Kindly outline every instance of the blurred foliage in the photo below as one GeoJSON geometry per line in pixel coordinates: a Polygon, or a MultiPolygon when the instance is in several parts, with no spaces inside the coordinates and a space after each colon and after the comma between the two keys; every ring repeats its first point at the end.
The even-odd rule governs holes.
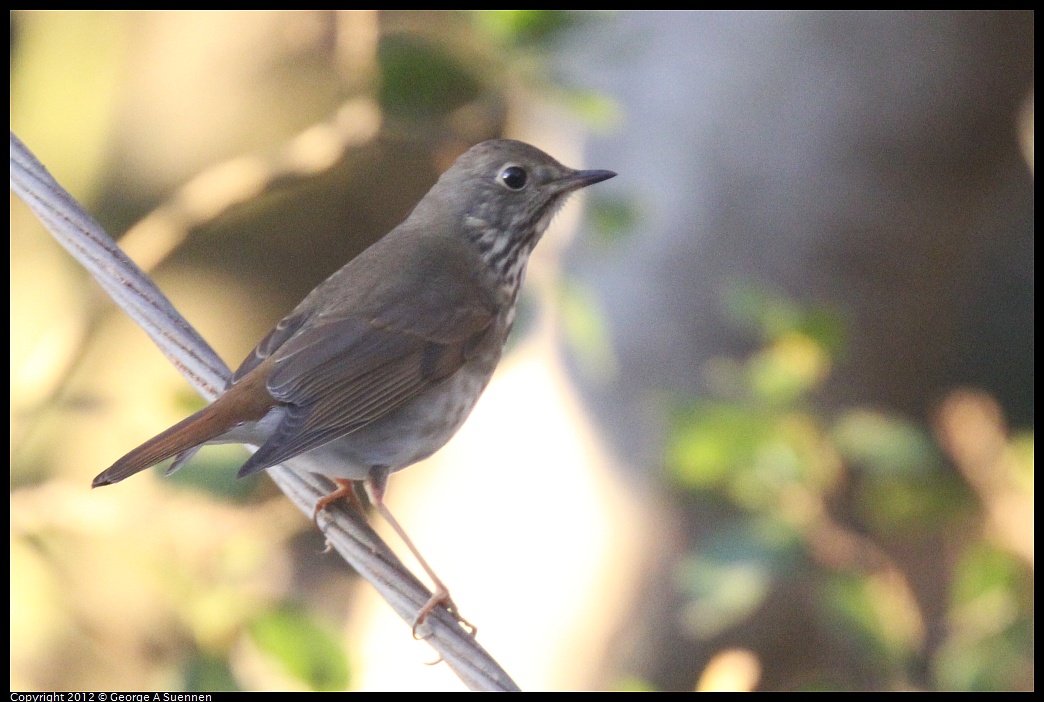
{"type": "MultiPolygon", "coordinates": [[[[665,460],[674,483],[730,511],[677,569],[679,589],[688,600],[682,619],[690,635],[712,643],[763,612],[772,594],[797,577],[815,584],[813,623],[827,638],[845,640],[844,648],[855,655],[851,668],[868,670],[879,686],[900,689],[926,686],[942,690],[1006,690],[1033,687],[1033,567],[1012,554],[1022,550],[990,530],[990,508],[998,496],[962,479],[960,461],[946,453],[934,436],[943,430],[862,406],[828,412],[816,408],[815,398],[843,353],[845,332],[841,318],[828,308],[803,306],[778,294],[752,287],[736,287],[725,296],[725,304],[735,322],[759,340],[760,347],[744,359],[713,359],[704,370],[714,395],[677,406],[665,460]],[[943,582],[919,593],[925,563],[904,563],[897,553],[937,540],[956,555],[930,564],[943,570],[927,578],[943,582]],[[941,622],[931,623],[935,586],[949,594],[941,622]],[[937,641],[926,633],[935,626],[946,631],[937,641]]],[[[1018,457],[994,467],[996,479],[1026,504],[1032,505],[1033,435],[1008,437],[1002,456],[1018,457]]],[[[794,686],[809,689],[823,686],[823,677],[811,674],[794,686]]],[[[832,679],[827,687],[858,686],[866,681],[832,679]]]]}
{"type": "Polygon", "coordinates": [[[164,480],[173,488],[199,491],[232,502],[246,503],[255,500],[259,494],[268,489],[262,481],[230,480],[229,476],[234,474],[250,455],[243,446],[236,444],[225,444],[205,447],[175,473],[165,474],[173,460],[164,463],[158,468],[149,469],[164,473],[164,480]]]}
{"type": "Polygon", "coordinates": [[[413,120],[415,124],[425,122],[436,123],[462,109],[511,98],[550,100],[569,109],[590,126],[605,127],[619,124],[619,114],[615,104],[604,94],[569,84],[553,71],[549,49],[572,29],[584,23],[598,20],[600,13],[569,11],[538,11],[477,10],[460,13],[444,13],[431,17],[432,23],[422,28],[406,22],[401,30],[391,21],[392,28],[380,38],[378,50],[378,99],[387,117],[413,120]]]}
{"type": "Polygon", "coordinates": [[[648,681],[637,677],[628,677],[617,682],[613,687],[613,691],[620,692],[659,692],[661,691],[648,681]]]}
{"type": "Polygon", "coordinates": [[[606,318],[599,308],[596,297],[581,283],[574,280],[567,279],[562,281],[557,290],[557,308],[561,314],[563,334],[572,351],[580,361],[578,365],[582,372],[592,378],[603,380],[610,378],[616,373],[617,367],[609,337],[609,331],[605,323],[606,318]]]}
{"type": "Polygon", "coordinates": [[[470,13],[473,28],[488,44],[486,60],[494,64],[502,62],[503,69],[519,87],[537,88],[544,97],[551,97],[560,105],[567,107],[590,127],[604,131],[617,127],[622,119],[620,109],[608,95],[567,82],[547,60],[551,46],[572,30],[583,24],[606,20],[608,13],[587,11],[540,10],[477,10],[470,13]]]}
{"type": "Polygon", "coordinates": [[[792,527],[780,520],[768,516],[760,519],[756,518],[710,534],[700,551],[683,560],[677,571],[679,590],[689,598],[689,604],[683,614],[684,623],[689,631],[702,638],[710,638],[727,630],[743,620],[765,600],[774,581],[800,553],[799,536],[792,527]]]}
{"type": "Polygon", "coordinates": [[[589,236],[597,243],[601,244],[608,250],[635,229],[641,215],[637,205],[618,196],[609,197],[597,192],[588,195],[586,208],[589,236]]]}
{"type": "Polygon", "coordinates": [[[979,543],[968,546],[956,566],[948,612],[949,634],[938,655],[937,666],[940,688],[948,690],[988,690],[1011,689],[1011,681],[1032,678],[1034,660],[1026,655],[1034,645],[1033,620],[1026,614],[1033,611],[1033,579],[1018,559],[988,543],[979,543]]]}
{"type": "Polygon", "coordinates": [[[265,612],[252,622],[250,629],[252,637],[259,649],[273,658],[289,673],[306,684],[309,689],[317,691],[343,690],[348,686],[349,680],[345,651],[338,633],[320,621],[308,616],[297,606],[285,605],[265,612]]]}
{"type": "Polygon", "coordinates": [[[201,654],[189,660],[184,668],[180,688],[186,690],[203,690],[216,692],[237,691],[241,690],[229,665],[227,658],[201,654]]]}
{"type": "Polygon", "coordinates": [[[481,92],[475,76],[443,48],[415,37],[398,35],[384,38],[378,50],[380,72],[379,103],[388,116],[418,119],[434,119],[444,116],[477,98],[481,92]]]}
{"type": "Polygon", "coordinates": [[[546,44],[566,30],[576,25],[583,16],[576,12],[557,10],[478,10],[473,11],[477,27],[504,43],[516,46],[524,46],[534,44],[546,44]]]}

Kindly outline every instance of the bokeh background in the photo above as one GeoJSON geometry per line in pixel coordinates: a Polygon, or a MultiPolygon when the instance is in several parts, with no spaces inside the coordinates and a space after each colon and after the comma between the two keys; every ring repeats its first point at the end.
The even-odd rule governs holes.
{"type": "MultiPolygon", "coordinates": [[[[571,166],[614,169],[620,177],[587,191],[560,214],[534,256],[509,354],[467,426],[439,455],[392,478],[388,502],[449,587],[484,644],[524,689],[823,689],[1024,690],[1033,689],[1033,12],[719,13],[506,11],[446,12],[15,12],[11,13],[11,128],[168,294],[231,366],[314,285],[400,221],[454,157],[478,140],[502,136],[529,140],[571,166]]],[[[320,533],[264,477],[235,481],[241,448],[208,448],[172,479],[157,471],[93,492],[89,480],[120,455],[202,404],[177,374],[12,195],[11,234],[11,686],[13,690],[460,689],[461,685],[380,601],[323,547],[320,533]]]]}

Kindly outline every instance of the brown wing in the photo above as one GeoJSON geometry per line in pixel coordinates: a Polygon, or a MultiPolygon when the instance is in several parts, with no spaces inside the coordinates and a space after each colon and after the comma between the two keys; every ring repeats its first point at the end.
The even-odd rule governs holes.
{"type": "Polygon", "coordinates": [[[283,318],[258,344],[248,357],[241,364],[234,374],[229,384],[230,386],[235,384],[275,352],[295,334],[299,331],[308,319],[310,310],[308,305],[309,299],[305,299],[290,315],[283,318]]]}
{"type": "MultiPolygon", "coordinates": [[[[268,392],[284,406],[284,417],[274,433],[240,470],[241,476],[267,468],[353,431],[385,415],[457,371],[494,330],[495,310],[471,278],[461,274],[459,257],[447,259],[441,267],[430,256],[422,261],[421,274],[407,279],[393,274],[388,280],[358,279],[345,296],[343,282],[349,275],[364,276],[359,267],[375,263],[361,256],[332,277],[268,335],[243,365],[247,373],[269,354],[275,359],[267,381],[268,392]]],[[[413,255],[423,255],[423,249],[413,248],[413,255]]],[[[246,375],[241,367],[235,377],[246,375]]]]}

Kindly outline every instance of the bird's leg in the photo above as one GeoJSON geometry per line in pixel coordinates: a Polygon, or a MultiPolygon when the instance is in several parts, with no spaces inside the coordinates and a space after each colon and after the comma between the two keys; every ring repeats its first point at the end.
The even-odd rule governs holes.
{"type": "Polygon", "coordinates": [[[318,515],[331,504],[345,497],[360,514],[364,514],[361,503],[354,490],[354,481],[337,478],[332,479],[337,486],[335,490],[317,500],[314,508],[313,517],[313,521],[318,528],[318,515]]]}
{"type": "Polygon", "coordinates": [[[416,637],[416,629],[433,610],[436,606],[441,605],[475,636],[477,629],[461,616],[446,587],[413,544],[405,531],[385,505],[383,500],[389,474],[387,467],[373,467],[364,481],[364,488],[372,505],[392,527],[410,550],[434,584],[434,593],[419,611],[412,627],[414,637],[416,637]]]}

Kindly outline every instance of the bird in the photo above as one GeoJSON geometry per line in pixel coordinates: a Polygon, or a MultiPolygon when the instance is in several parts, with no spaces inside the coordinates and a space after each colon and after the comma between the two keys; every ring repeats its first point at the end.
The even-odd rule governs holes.
{"type": "Polygon", "coordinates": [[[259,447],[237,472],[240,479],[320,448],[321,460],[308,462],[309,469],[331,478],[338,488],[317,502],[313,519],[332,501],[351,494],[351,486],[360,481],[372,505],[398,533],[435,584],[435,591],[414,620],[414,630],[437,605],[456,611],[448,591],[383,502],[389,476],[435,453],[459,430],[491,378],[513,324],[517,302],[529,257],[557,211],[573,192],[616,176],[612,170],[572,170],[531,144],[499,138],[471,146],[439,178],[405,220],[317,286],[259,342],[234,373],[223,393],[211,404],[128,452],[93,480],[92,488],[114,484],[174,456],[170,472],[183,466],[204,443],[246,443],[259,447]]]}

